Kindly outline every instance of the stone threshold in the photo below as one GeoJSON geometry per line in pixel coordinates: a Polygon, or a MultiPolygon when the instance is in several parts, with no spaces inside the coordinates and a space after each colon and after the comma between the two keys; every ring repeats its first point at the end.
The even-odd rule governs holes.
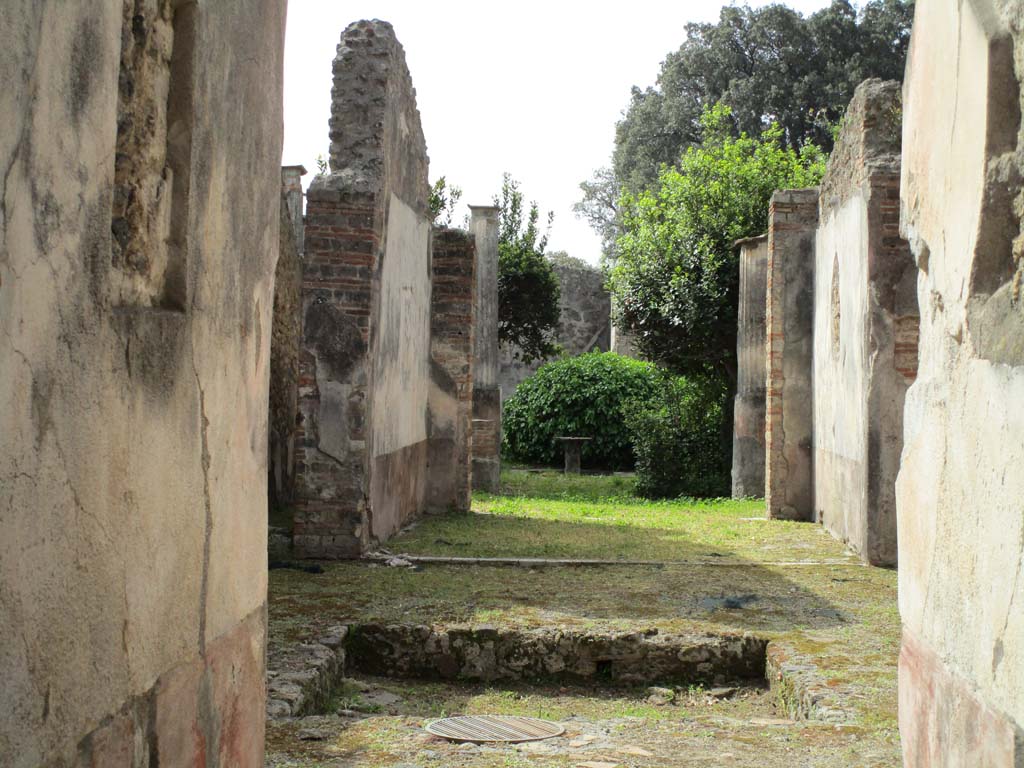
{"type": "Polygon", "coordinates": [[[606,685],[719,683],[743,680],[766,682],[774,697],[793,719],[838,723],[850,722],[854,717],[842,701],[851,692],[826,685],[812,659],[783,642],[766,640],[750,634],[659,635],[656,631],[591,633],[546,629],[523,631],[481,627],[443,630],[421,625],[368,624],[332,627],[321,636],[272,653],[268,659],[266,712],[269,719],[308,716],[322,711],[350,671],[403,679],[429,679],[466,682],[516,681],[521,682],[594,681],[606,685]]]}
{"type": "Polygon", "coordinates": [[[369,554],[357,559],[361,563],[386,564],[396,558],[414,565],[465,565],[519,567],[573,567],[620,566],[674,567],[678,566],[697,567],[804,567],[837,566],[867,567],[863,562],[850,559],[800,560],[786,561],[746,561],[722,559],[665,561],[653,560],[618,560],[496,557],[470,557],[393,554],[369,554]]]}

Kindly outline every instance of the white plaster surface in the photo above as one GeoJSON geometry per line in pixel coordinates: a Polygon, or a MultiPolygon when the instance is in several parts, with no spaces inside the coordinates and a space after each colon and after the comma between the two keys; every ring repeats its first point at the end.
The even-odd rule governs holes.
{"type": "Polygon", "coordinates": [[[197,57],[195,98],[200,115],[194,134],[187,308],[182,312],[116,304],[111,298],[111,216],[122,5],[40,0],[6,0],[0,15],[0,69],[8,79],[0,98],[0,423],[0,765],[33,768],[56,756],[73,756],[76,742],[172,668],[199,663],[201,646],[231,630],[264,604],[266,588],[266,430],[270,295],[278,231],[283,3],[242,0],[203,6],[197,35],[211,45],[197,57]],[[243,65],[236,56],[243,44],[261,52],[259,59],[243,65]],[[206,90],[230,72],[231,89],[206,90]]]}
{"type": "Polygon", "coordinates": [[[903,228],[921,267],[918,289],[922,320],[918,379],[908,392],[905,415],[905,444],[897,488],[900,552],[899,603],[905,629],[921,640],[985,702],[1024,726],[1024,433],[1024,368],[980,359],[966,320],[971,267],[979,255],[976,236],[985,225],[986,134],[995,116],[1010,106],[988,102],[988,78],[992,38],[1000,33],[989,1],[948,3],[944,0],[919,0],[905,85],[902,182],[903,228]]]}
{"type": "Polygon", "coordinates": [[[868,220],[866,202],[858,190],[819,224],[815,245],[814,388],[815,510],[827,527],[862,551],[866,542],[868,392],[867,328],[868,316],[868,220]],[[839,339],[833,340],[833,268],[838,269],[839,305],[839,339]]]}
{"type": "Polygon", "coordinates": [[[372,419],[372,456],[382,456],[426,439],[426,415],[429,386],[431,281],[429,275],[430,222],[392,193],[388,212],[387,239],[380,276],[379,319],[377,328],[372,419]]]}

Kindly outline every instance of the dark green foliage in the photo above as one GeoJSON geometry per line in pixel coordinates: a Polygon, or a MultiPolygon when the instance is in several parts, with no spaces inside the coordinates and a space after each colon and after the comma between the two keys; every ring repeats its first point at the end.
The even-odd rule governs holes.
{"type": "MultiPolygon", "coordinates": [[[[539,227],[540,213],[536,202],[531,202],[528,212],[524,211],[524,199],[518,183],[505,173],[500,196],[495,197],[494,204],[500,207],[498,296],[499,300],[499,341],[512,347],[513,355],[528,363],[536,359],[545,359],[557,353],[559,347],[551,340],[560,318],[559,306],[560,286],[551,265],[544,255],[548,234],[541,234],[539,227]]],[[[546,223],[549,229],[554,215],[549,212],[546,223]]]]}
{"type": "Polygon", "coordinates": [[[663,168],[657,188],[635,196],[627,193],[621,199],[623,230],[618,242],[618,258],[608,277],[617,325],[632,332],[641,354],[681,375],[702,376],[710,370],[734,380],[738,305],[738,258],[732,244],[738,239],[763,233],[767,229],[768,200],[775,189],[807,187],[818,183],[824,171],[824,158],[818,148],[808,144],[798,152],[781,146],[779,126],[772,126],[758,138],[731,135],[729,128],[730,109],[718,105],[703,115],[704,144],[689,148],[679,160],[679,167],[663,168]]]}
{"type": "Polygon", "coordinates": [[[555,361],[542,366],[534,376],[522,382],[512,396],[504,402],[503,423],[503,453],[510,460],[532,464],[558,466],[563,462],[563,445],[555,440],[555,436],[574,436],[595,438],[583,447],[583,467],[589,469],[632,469],[633,453],[630,434],[623,417],[623,404],[632,399],[646,401],[657,392],[658,374],[652,365],[612,353],[593,353],[555,361]]]}
{"type": "Polygon", "coordinates": [[[830,152],[833,140],[830,126],[840,119],[858,84],[869,77],[902,80],[914,5],[908,0],[869,0],[858,13],[849,0],[834,0],[830,6],[807,17],[783,5],[723,7],[717,24],[687,24],[685,43],[665,59],[655,87],[634,88],[625,117],[617,126],[613,164],[615,180],[636,193],[656,182],[661,164],[674,164],[686,147],[702,142],[701,114],[712,105],[720,101],[732,108],[733,130],[757,136],[774,121],[782,128],[780,140],[791,149],[810,141],[830,152]]]}
{"type": "Polygon", "coordinates": [[[662,374],[654,397],[646,400],[634,398],[625,408],[626,423],[632,436],[636,458],[637,494],[650,498],[673,498],[681,496],[716,497],[728,495],[730,487],[730,468],[727,452],[722,449],[722,427],[724,411],[728,406],[727,390],[719,378],[701,377],[689,379],[662,374]]]}

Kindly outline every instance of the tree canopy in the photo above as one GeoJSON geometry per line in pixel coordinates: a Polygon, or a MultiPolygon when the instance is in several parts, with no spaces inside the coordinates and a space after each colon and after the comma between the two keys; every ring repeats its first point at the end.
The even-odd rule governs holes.
{"type": "Polygon", "coordinates": [[[718,23],[687,24],[684,44],[664,60],[656,85],[645,89],[634,88],[627,111],[617,127],[613,163],[615,180],[636,192],[655,183],[661,163],[674,164],[686,147],[701,142],[701,114],[718,101],[730,106],[733,130],[756,137],[773,122],[780,126],[779,141],[794,150],[809,141],[831,152],[831,126],[840,119],[858,84],[869,77],[902,80],[913,15],[912,0],[868,0],[859,12],[849,0],[833,0],[830,6],[807,17],[779,3],[755,9],[745,6],[723,6],[718,23]]]}
{"type": "Polygon", "coordinates": [[[783,145],[781,125],[773,124],[755,138],[743,133],[733,136],[731,109],[721,104],[705,111],[701,119],[702,145],[688,147],[676,166],[664,166],[653,189],[634,194],[625,191],[621,199],[623,231],[617,242],[618,258],[610,270],[609,284],[617,326],[633,332],[642,355],[683,375],[725,375],[734,382],[735,372],[739,268],[734,241],[762,233],[767,229],[768,202],[776,189],[812,186],[819,182],[825,170],[825,156],[819,147],[808,142],[798,150],[783,145]]]}
{"type": "Polygon", "coordinates": [[[661,165],[675,165],[686,148],[703,141],[701,117],[705,109],[722,102],[730,107],[731,131],[758,137],[772,122],[779,125],[778,141],[793,150],[810,141],[830,153],[835,124],[840,120],[858,84],[869,77],[902,80],[913,14],[913,0],[868,0],[858,12],[849,0],[834,0],[830,6],[807,17],[780,4],[753,9],[748,6],[725,6],[717,23],[687,24],[686,38],[680,48],[666,57],[655,85],[642,89],[634,86],[624,118],[617,124],[611,167],[597,170],[591,179],[581,183],[582,198],[574,210],[601,236],[604,256],[614,262],[616,239],[622,228],[617,201],[623,186],[635,194],[657,184],[661,165]]]}
{"type": "Polygon", "coordinates": [[[559,321],[560,286],[551,264],[544,254],[548,238],[547,232],[553,220],[553,212],[547,214],[545,232],[540,231],[540,212],[536,202],[531,202],[528,209],[524,207],[524,198],[517,182],[507,172],[504,176],[500,194],[494,198],[494,205],[500,207],[499,228],[499,271],[498,284],[499,306],[499,341],[511,346],[514,355],[527,362],[552,356],[559,350],[552,337],[559,321]]]}

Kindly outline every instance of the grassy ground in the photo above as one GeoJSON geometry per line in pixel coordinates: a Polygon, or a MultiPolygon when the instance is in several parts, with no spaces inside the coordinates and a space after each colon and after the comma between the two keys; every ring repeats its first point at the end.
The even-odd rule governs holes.
{"type": "Polygon", "coordinates": [[[764,520],[764,501],[703,500],[651,502],[631,495],[632,478],[625,476],[566,476],[558,472],[504,472],[501,495],[476,494],[472,514],[428,518],[388,544],[390,551],[414,554],[489,557],[589,558],[615,560],[693,561],[714,558],[782,561],[810,559],[855,560],[817,526],[764,520]]]}
{"type": "MultiPolygon", "coordinates": [[[[445,626],[487,624],[519,628],[549,626],[595,629],[724,630],[753,631],[783,641],[812,656],[828,684],[848,691],[848,706],[855,714],[854,731],[816,725],[752,727],[755,713],[770,708],[764,696],[693,709],[690,705],[652,712],[635,696],[587,691],[492,691],[409,683],[402,708],[356,722],[330,720],[337,731],[327,744],[305,745],[333,766],[438,765],[578,765],[566,754],[464,752],[450,753],[438,746],[440,761],[414,759],[408,745],[425,718],[443,712],[500,712],[503,700],[521,715],[546,706],[558,719],[566,712],[582,713],[588,727],[613,729],[620,746],[647,739],[657,760],[617,757],[621,765],[721,765],[706,755],[733,754],[731,765],[772,766],[897,766],[895,665],[899,637],[895,572],[863,567],[817,525],[762,521],[763,502],[647,502],[629,495],[630,479],[622,476],[567,478],[557,473],[505,472],[501,494],[474,497],[474,514],[427,519],[387,545],[394,552],[455,555],[660,560],[664,566],[537,567],[429,566],[416,570],[333,562],[318,576],[285,569],[270,573],[270,644],[274,646],[299,640],[330,624],[370,620],[445,626]],[[811,565],[779,565],[791,561],[818,563],[811,565]]],[[[312,766],[297,745],[294,724],[271,727],[281,765],[312,766]]]]}
{"type": "Polygon", "coordinates": [[[764,689],[741,689],[722,700],[699,688],[680,692],[675,702],[653,705],[644,691],[565,687],[503,688],[365,679],[349,685],[331,706],[338,715],[272,723],[268,729],[268,764],[276,768],[364,766],[507,768],[532,766],[565,768],[593,763],[650,768],[717,766],[764,768],[892,766],[888,747],[864,738],[865,730],[858,726],[839,727],[790,721],[777,716],[764,689]],[[423,732],[423,725],[436,718],[458,714],[508,714],[557,720],[566,728],[565,736],[537,744],[480,746],[450,744],[423,732]],[[379,703],[382,690],[385,703],[379,703]]]}

